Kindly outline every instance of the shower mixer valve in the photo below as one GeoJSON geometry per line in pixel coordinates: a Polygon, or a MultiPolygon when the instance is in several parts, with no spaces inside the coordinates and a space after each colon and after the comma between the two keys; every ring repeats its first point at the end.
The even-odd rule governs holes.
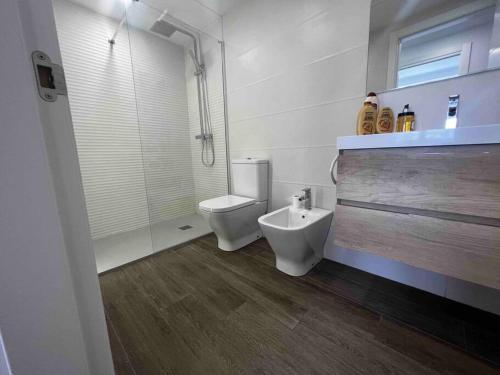
{"type": "Polygon", "coordinates": [[[200,134],[195,136],[195,139],[208,140],[213,139],[213,134],[200,134]]]}
{"type": "Polygon", "coordinates": [[[194,73],[195,76],[198,76],[204,74],[205,66],[206,65],[202,64],[198,67],[197,67],[196,71],[194,73]]]}

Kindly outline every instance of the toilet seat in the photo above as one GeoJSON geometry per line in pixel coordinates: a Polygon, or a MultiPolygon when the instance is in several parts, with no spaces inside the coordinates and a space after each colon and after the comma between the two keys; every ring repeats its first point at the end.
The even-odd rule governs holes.
{"type": "Polygon", "coordinates": [[[232,195],[227,195],[203,201],[199,203],[199,208],[204,211],[217,213],[233,211],[253,204],[257,201],[255,199],[244,197],[232,195]]]}

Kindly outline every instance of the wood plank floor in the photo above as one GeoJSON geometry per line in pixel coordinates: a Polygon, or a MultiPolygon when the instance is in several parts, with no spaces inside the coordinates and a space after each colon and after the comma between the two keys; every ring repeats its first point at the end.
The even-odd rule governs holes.
{"type": "Polygon", "coordinates": [[[369,274],[356,274],[360,282],[350,283],[329,273],[336,263],[324,261],[305,277],[292,278],[274,269],[274,256],[264,238],[236,252],[224,252],[217,249],[215,236],[210,235],[173,250],[169,250],[101,275],[100,279],[116,373],[141,375],[178,374],[182,375],[197,374],[209,375],[238,374],[371,374],[499,374],[499,370],[459,349],[362,306],[367,299],[367,288],[358,287],[374,281],[369,274]]]}

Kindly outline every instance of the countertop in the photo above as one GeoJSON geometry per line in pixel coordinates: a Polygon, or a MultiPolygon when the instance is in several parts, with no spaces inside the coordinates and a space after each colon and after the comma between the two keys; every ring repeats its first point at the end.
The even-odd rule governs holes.
{"type": "Polygon", "coordinates": [[[500,143],[500,124],[493,124],[487,125],[468,127],[461,127],[453,129],[440,129],[399,133],[379,134],[359,136],[346,136],[337,138],[337,150],[354,149],[389,148],[413,147],[460,145],[483,144],[489,144],[500,143]]]}

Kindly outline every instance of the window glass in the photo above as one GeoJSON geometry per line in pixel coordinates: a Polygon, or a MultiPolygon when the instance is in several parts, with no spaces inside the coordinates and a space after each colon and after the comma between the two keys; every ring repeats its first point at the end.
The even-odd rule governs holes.
{"type": "Polygon", "coordinates": [[[397,87],[402,87],[442,79],[453,77],[459,75],[460,54],[447,57],[399,69],[397,87]]]}

